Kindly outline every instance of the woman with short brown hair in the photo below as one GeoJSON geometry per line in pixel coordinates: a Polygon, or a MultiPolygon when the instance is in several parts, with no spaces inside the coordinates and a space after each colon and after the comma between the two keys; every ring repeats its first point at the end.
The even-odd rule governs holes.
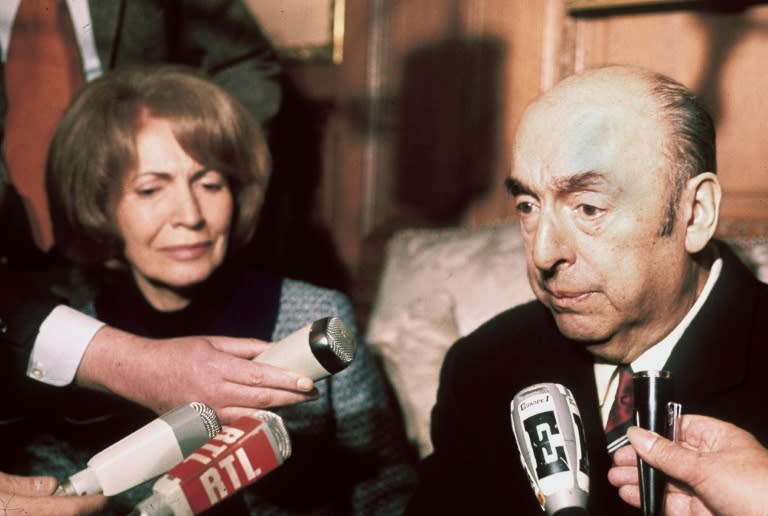
{"type": "MultiPolygon", "coordinates": [[[[56,238],[66,256],[87,271],[95,293],[91,311],[106,324],[143,336],[162,338],[189,335],[218,335],[276,341],[323,317],[338,316],[356,333],[351,304],[342,293],[253,269],[236,253],[253,233],[269,175],[269,155],[262,133],[247,111],[224,91],[201,77],[177,68],[128,68],[112,72],[87,85],[69,108],[55,134],[50,151],[47,178],[56,238]]],[[[316,384],[318,398],[310,402],[278,408],[292,437],[293,453],[289,461],[245,492],[245,500],[252,513],[400,514],[416,482],[412,460],[392,397],[386,389],[379,368],[364,343],[359,341],[355,358],[347,368],[316,384]]],[[[145,410],[114,399],[92,410],[88,401],[81,404],[79,420],[95,422],[64,430],[83,467],[85,459],[155,417],[145,410]],[[98,421],[105,411],[110,416],[103,424],[98,421]]],[[[109,501],[124,513],[148,492],[134,490],[109,501]]]]}

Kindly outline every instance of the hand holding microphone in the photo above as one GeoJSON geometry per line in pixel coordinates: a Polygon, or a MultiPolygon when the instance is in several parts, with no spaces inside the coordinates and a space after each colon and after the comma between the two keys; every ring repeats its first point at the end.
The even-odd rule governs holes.
{"type": "Polygon", "coordinates": [[[630,428],[628,434],[632,446],[621,448],[614,456],[615,463],[607,475],[611,484],[619,488],[619,496],[633,507],[641,507],[637,455],[677,481],[668,485],[664,504],[665,516],[682,516],[712,514],[765,515],[768,511],[768,451],[753,435],[741,428],[721,420],[701,415],[684,415],[681,419],[677,443],[641,428],[630,428]]]}
{"type": "Polygon", "coordinates": [[[291,454],[290,438],[281,417],[271,412],[259,410],[248,416],[239,419],[230,425],[225,425],[220,432],[156,482],[153,488],[154,494],[137,505],[130,516],[189,516],[204,511],[258,480],[282,464],[291,454]]]}
{"type": "Polygon", "coordinates": [[[334,316],[320,319],[302,328],[276,343],[256,357],[254,361],[268,364],[300,373],[311,378],[316,381],[338,372],[347,367],[353,361],[356,351],[356,341],[349,327],[339,318],[334,316]]]}
{"type": "Polygon", "coordinates": [[[580,413],[571,392],[562,385],[554,383],[543,383],[530,386],[517,393],[511,403],[512,426],[523,466],[541,507],[551,516],[585,515],[589,488],[589,467],[586,440],[580,413]]]}
{"type": "Polygon", "coordinates": [[[61,484],[54,494],[59,495],[83,495],[102,494],[110,496],[120,493],[154,477],[162,474],[180,461],[221,429],[219,421],[214,411],[209,407],[201,403],[193,402],[176,408],[159,417],[126,437],[95,455],[88,461],[87,468],[74,474],[61,484]]]}
{"type": "Polygon", "coordinates": [[[48,476],[19,476],[0,472],[0,498],[5,504],[0,513],[8,516],[13,515],[76,514],[84,516],[102,514],[107,502],[107,498],[99,495],[81,496],[51,496],[58,484],[55,478],[48,476]]]}

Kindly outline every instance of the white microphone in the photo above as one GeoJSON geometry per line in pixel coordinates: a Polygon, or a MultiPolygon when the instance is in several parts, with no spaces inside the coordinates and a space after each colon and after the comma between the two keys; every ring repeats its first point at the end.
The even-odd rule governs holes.
{"type": "Polygon", "coordinates": [[[353,361],[356,351],[356,341],[349,327],[338,317],[333,316],[320,319],[298,330],[287,337],[275,343],[268,349],[256,357],[254,361],[265,363],[293,371],[309,377],[316,381],[338,372],[347,367],[353,361]]]}
{"type": "Polygon", "coordinates": [[[100,494],[111,496],[122,492],[164,473],[191,453],[203,443],[220,431],[221,426],[215,411],[203,403],[193,402],[178,407],[166,413],[119,441],[93,456],[87,463],[87,468],[72,475],[59,486],[54,494],[70,496],[100,494]]]}
{"type": "Polygon", "coordinates": [[[585,515],[589,490],[589,469],[586,440],[579,410],[571,392],[559,383],[541,383],[527,387],[516,394],[511,404],[512,426],[523,466],[539,503],[548,516],[585,515]]]}
{"type": "Polygon", "coordinates": [[[281,417],[269,411],[257,410],[250,415],[241,418],[230,425],[223,426],[221,432],[160,478],[153,487],[153,494],[137,505],[129,516],[188,516],[201,513],[255,482],[282,464],[291,454],[290,438],[281,417]]]}

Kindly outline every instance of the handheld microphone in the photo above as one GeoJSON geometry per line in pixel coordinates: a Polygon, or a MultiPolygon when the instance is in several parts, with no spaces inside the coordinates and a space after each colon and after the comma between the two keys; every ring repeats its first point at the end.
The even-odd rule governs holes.
{"type": "Polygon", "coordinates": [[[72,475],[57,488],[55,494],[70,496],[100,494],[111,496],[122,492],[161,474],[179,462],[208,439],[220,431],[221,425],[215,412],[209,406],[196,402],[192,402],[178,407],[160,416],[131,434],[93,456],[87,463],[87,468],[72,475]]]}
{"type": "Polygon", "coordinates": [[[512,427],[520,454],[521,461],[541,508],[550,516],[585,515],[589,488],[589,466],[586,439],[579,410],[571,392],[559,383],[541,383],[527,387],[516,394],[511,404],[512,427]]]}
{"type": "Polygon", "coordinates": [[[255,361],[272,365],[297,372],[311,378],[316,381],[342,370],[348,366],[354,358],[356,351],[356,341],[350,329],[340,318],[334,316],[320,319],[298,330],[287,337],[275,343],[267,350],[253,359],[255,361]]]}
{"type": "MultiPolygon", "coordinates": [[[[633,374],[634,410],[635,422],[638,426],[649,430],[661,435],[667,434],[668,426],[667,416],[668,412],[668,404],[673,403],[673,385],[670,371],[641,371],[633,374]]],[[[638,456],[638,467],[641,501],[641,505],[644,516],[657,516],[662,514],[664,491],[667,477],[660,471],[647,464],[638,456]]]]}
{"type": "Polygon", "coordinates": [[[290,438],[281,417],[271,412],[259,410],[250,415],[241,418],[230,425],[225,425],[220,433],[208,441],[158,480],[153,487],[153,495],[138,504],[129,516],[189,516],[204,511],[258,480],[282,464],[291,454],[290,438]]]}

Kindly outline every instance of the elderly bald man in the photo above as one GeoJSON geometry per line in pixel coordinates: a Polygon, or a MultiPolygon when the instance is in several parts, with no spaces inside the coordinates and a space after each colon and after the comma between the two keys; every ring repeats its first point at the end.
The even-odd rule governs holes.
{"type": "Polygon", "coordinates": [[[446,356],[432,422],[434,453],[422,462],[422,483],[408,510],[409,514],[541,514],[541,510],[521,465],[510,422],[510,400],[523,388],[539,382],[558,382],[571,390],[581,412],[591,467],[588,512],[595,515],[638,514],[637,509],[623,503],[607,479],[612,452],[625,441],[624,430],[609,440],[604,432],[623,371],[667,369],[673,375],[676,399],[689,412],[718,417],[747,429],[765,444],[768,440],[768,421],[761,399],[768,390],[768,376],[760,370],[768,361],[768,286],[759,282],[726,245],[713,239],[718,222],[721,191],[716,173],[715,134],[712,120],[699,100],[681,84],[656,72],[625,66],[609,66],[568,77],[528,106],[519,127],[507,187],[519,217],[526,248],[528,277],[538,300],[503,312],[454,345],[446,356]]]}

